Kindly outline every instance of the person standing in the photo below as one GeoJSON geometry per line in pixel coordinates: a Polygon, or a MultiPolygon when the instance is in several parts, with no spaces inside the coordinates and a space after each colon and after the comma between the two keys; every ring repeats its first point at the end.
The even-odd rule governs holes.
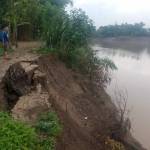
{"type": "Polygon", "coordinates": [[[8,59],[7,58],[7,54],[9,46],[9,27],[7,26],[3,26],[0,32],[0,42],[4,51],[4,58],[8,59]]]}

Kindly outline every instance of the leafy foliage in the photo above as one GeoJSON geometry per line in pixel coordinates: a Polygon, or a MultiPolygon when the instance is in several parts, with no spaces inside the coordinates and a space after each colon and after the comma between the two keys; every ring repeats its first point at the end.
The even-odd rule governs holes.
{"type": "Polygon", "coordinates": [[[102,71],[108,72],[108,68],[112,69],[113,63],[108,63],[108,61],[98,60],[94,53],[88,46],[89,39],[91,38],[96,29],[92,21],[86,14],[83,10],[79,9],[75,9],[69,12],[64,11],[67,4],[71,4],[73,2],[70,0],[13,0],[8,0],[7,2],[3,0],[4,7],[1,15],[5,17],[2,17],[9,22],[12,28],[13,38],[16,38],[17,27],[21,25],[26,23],[30,24],[33,28],[33,32],[39,33],[34,36],[40,36],[44,40],[46,44],[44,49],[39,49],[43,53],[52,52],[57,53],[60,58],[69,66],[73,68],[77,68],[86,74],[89,73],[91,76],[97,72],[101,72],[102,81],[106,80],[106,73],[102,74],[102,71]],[[100,65],[100,67],[97,66],[100,65]]]}
{"type": "Polygon", "coordinates": [[[94,27],[91,20],[88,17],[81,9],[76,9],[70,12],[70,14],[67,14],[64,10],[53,8],[55,7],[48,7],[46,11],[45,9],[45,15],[42,15],[46,17],[44,18],[43,19],[43,31],[44,35],[43,35],[46,41],[47,46],[53,48],[64,50],[67,54],[67,52],[73,50],[74,48],[83,46],[88,43],[87,42],[87,41],[91,34],[94,29],[94,27]]]}
{"type": "Polygon", "coordinates": [[[37,150],[54,150],[55,148],[55,139],[50,137],[39,137],[39,142],[38,143],[37,150]]]}
{"type": "Polygon", "coordinates": [[[36,128],[39,132],[47,135],[51,137],[55,137],[56,136],[60,133],[62,129],[59,123],[59,120],[56,114],[51,112],[50,113],[44,114],[41,116],[36,126],[36,128]]]}
{"type": "Polygon", "coordinates": [[[37,132],[42,136],[38,137],[40,138],[39,147],[40,147],[44,148],[41,150],[53,150],[55,146],[55,138],[61,133],[62,129],[61,124],[60,126],[59,120],[57,116],[54,112],[48,112],[50,113],[43,114],[40,118],[36,126],[36,128],[37,132]]]}
{"type": "Polygon", "coordinates": [[[94,78],[95,81],[99,81],[99,86],[101,83],[101,87],[105,81],[111,80],[110,79],[108,75],[109,69],[114,69],[116,68],[114,64],[110,60],[106,59],[101,59],[103,60],[98,59],[91,48],[89,48],[88,44],[89,40],[92,36],[95,31],[95,28],[91,19],[87,16],[85,12],[80,9],[75,9],[68,13],[65,12],[64,9],[59,9],[51,5],[50,4],[43,12],[44,14],[42,28],[43,38],[46,42],[46,48],[43,49],[42,52],[52,52],[57,53],[60,58],[70,67],[74,69],[80,69],[81,72],[90,75],[92,80],[94,78]]]}
{"type": "Polygon", "coordinates": [[[35,149],[36,141],[36,134],[34,130],[34,129],[29,126],[19,122],[12,119],[8,114],[0,112],[0,149],[6,150],[11,149],[19,150],[20,149],[24,150],[27,149],[35,149]]]}
{"type": "Polygon", "coordinates": [[[95,84],[100,87],[105,87],[111,80],[111,74],[110,76],[111,70],[116,70],[117,68],[115,64],[108,58],[101,58],[101,59],[97,57],[97,56],[93,54],[94,55],[91,55],[89,66],[88,66],[90,77],[95,84]]]}
{"type": "Polygon", "coordinates": [[[24,123],[22,123],[18,121],[16,121],[10,116],[6,113],[2,112],[0,112],[0,149],[5,150],[11,150],[9,149],[16,150],[54,150],[55,146],[55,137],[60,133],[61,129],[60,124],[59,126],[59,121],[55,113],[49,113],[45,115],[43,115],[37,125],[37,127],[36,129],[24,123]],[[37,133],[36,131],[37,129],[37,133]]]}
{"type": "MultiPolygon", "coordinates": [[[[54,9],[60,10],[58,9],[64,9],[65,6],[69,3],[71,3],[71,0],[6,0],[8,1],[1,0],[0,2],[0,6],[4,6],[0,8],[0,24],[6,22],[10,25],[13,37],[13,39],[15,39],[17,34],[17,30],[18,26],[26,24],[30,24],[33,28],[33,31],[39,32],[41,29],[42,18],[46,18],[42,15],[45,15],[45,10],[49,10],[52,12],[50,9],[53,7],[53,11],[54,9]]],[[[50,15],[49,17],[51,17],[50,15]]]]}
{"type": "Polygon", "coordinates": [[[114,25],[102,26],[98,29],[96,33],[97,37],[111,37],[126,36],[149,36],[150,34],[149,30],[143,27],[146,25],[142,22],[140,23],[130,24],[124,23],[126,24],[116,25],[118,24],[114,25]]]}

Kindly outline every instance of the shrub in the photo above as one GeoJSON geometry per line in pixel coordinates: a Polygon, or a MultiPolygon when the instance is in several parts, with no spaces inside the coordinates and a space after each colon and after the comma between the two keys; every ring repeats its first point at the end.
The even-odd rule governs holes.
{"type": "Polygon", "coordinates": [[[90,47],[86,46],[78,48],[77,48],[70,50],[66,53],[66,51],[54,49],[48,48],[42,48],[37,51],[43,54],[53,53],[57,54],[62,61],[69,67],[73,69],[78,70],[85,75],[86,75],[99,86],[104,86],[111,81],[110,72],[112,70],[116,70],[117,68],[115,64],[108,58],[98,58],[94,52],[90,47]]]}
{"type": "Polygon", "coordinates": [[[39,135],[40,135],[39,138],[39,149],[42,150],[54,150],[55,146],[55,138],[61,133],[62,129],[61,124],[60,126],[59,120],[57,116],[54,112],[48,112],[50,113],[42,114],[36,126],[36,129],[39,135]]]}
{"type": "Polygon", "coordinates": [[[104,86],[108,83],[109,83],[111,79],[110,76],[110,71],[112,70],[116,70],[117,68],[115,64],[108,58],[98,58],[98,57],[94,51],[90,48],[86,46],[86,47],[77,48],[69,52],[68,57],[64,60],[71,68],[75,69],[79,69],[80,71],[80,72],[84,73],[84,74],[89,76],[91,80],[95,82],[98,86],[104,86]]]}
{"type": "Polygon", "coordinates": [[[59,120],[57,116],[54,112],[48,112],[50,113],[43,114],[40,118],[36,126],[37,131],[43,134],[45,134],[51,137],[56,137],[61,132],[62,128],[60,125],[59,120]]]}
{"type": "Polygon", "coordinates": [[[55,53],[56,53],[56,50],[53,48],[43,47],[41,48],[36,50],[36,52],[44,55],[44,54],[55,53]]]}
{"type": "Polygon", "coordinates": [[[45,137],[40,137],[39,139],[38,146],[37,150],[54,150],[55,148],[55,139],[50,137],[47,137],[43,138],[45,137]]]}
{"type": "Polygon", "coordinates": [[[83,10],[79,9],[76,9],[71,11],[67,13],[63,10],[61,9],[57,9],[53,7],[48,7],[44,12],[43,20],[42,24],[43,34],[43,38],[48,48],[41,49],[41,52],[44,53],[50,52],[53,53],[57,53],[60,59],[61,59],[70,67],[74,69],[80,69],[80,71],[88,75],[90,75],[91,79],[95,80],[99,85],[103,86],[104,82],[108,82],[110,80],[109,75],[109,68],[114,70],[115,66],[114,63],[107,59],[103,59],[99,60],[95,55],[92,49],[88,47],[88,44],[89,40],[92,36],[96,29],[95,28],[92,21],[86,14],[83,10]]]}
{"type": "Polygon", "coordinates": [[[88,67],[89,67],[89,73],[90,77],[92,80],[93,81],[94,81],[97,86],[99,86],[103,87],[107,85],[111,80],[111,75],[110,77],[111,70],[116,70],[117,68],[115,64],[108,58],[101,58],[101,59],[97,57],[97,56],[93,54],[90,59],[90,63],[88,67]]]}
{"type": "Polygon", "coordinates": [[[41,116],[36,126],[36,128],[37,132],[42,136],[38,137],[40,138],[39,147],[39,149],[46,150],[53,150],[55,146],[55,141],[56,135],[57,137],[60,133],[62,129],[62,128],[59,123],[59,120],[57,116],[54,112],[50,112],[42,115],[41,116]]]}
{"type": "Polygon", "coordinates": [[[50,113],[42,115],[38,122],[36,126],[36,129],[24,123],[14,120],[11,116],[6,113],[2,112],[0,112],[0,150],[54,150],[55,146],[55,140],[56,136],[60,133],[62,129],[60,125],[59,126],[59,121],[56,114],[54,113],[50,113]],[[36,131],[37,129],[37,133],[36,131]]]}
{"type": "Polygon", "coordinates": [[[20,122],[14,120],[6,113],[0,112],[0,149],[3,150],[23,150],[32,149],[32,150],[36,149],[35,147],[37,139],[37,136],[35,131],[34,130],[34,129],[27,125],[20,122]]]}

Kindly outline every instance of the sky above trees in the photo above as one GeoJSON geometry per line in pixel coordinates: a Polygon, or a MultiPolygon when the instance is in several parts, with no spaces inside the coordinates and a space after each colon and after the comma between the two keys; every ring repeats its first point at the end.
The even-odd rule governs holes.
{"type": "Polygon", "coordinates": [[[97,27],[98,26],[112,24],[118,23],[118,24],[127,22],[128,23],[142,22],[141,21],[145,22],[148,27],[150,27],[150,16],[149,18],[150,10],[150,0],[73,0],[74,2],[74,7],[81,8],[87,12],[91,19],[93,19],[97,27]]]}

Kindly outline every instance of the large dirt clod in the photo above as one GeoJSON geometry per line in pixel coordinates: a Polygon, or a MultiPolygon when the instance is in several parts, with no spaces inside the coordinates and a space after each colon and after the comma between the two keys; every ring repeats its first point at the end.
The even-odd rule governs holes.
{"type": "Polygon", "coordinates": [[[39,71],[38,69],[38,65],[33,62],[29,61],[25,61],[27,62],[19,62],[14,64],[10,66],[5,75],[3,79],[1,84],[2,84],[5,97],[6,100],[10,109],[14,107],[14,106],[21,96],[23,96],[29,94],[31,91],[36,89],[40,84],[44,85],[45,83],[44,74],[39,71]]]}
{"type": "Polygon", "coordinates": [[[33,92],[29,94],[24,96],[20,97],[17,103],[12,110],[12,116],[16,119],[26,122],[28,122],[32,124],[35,122],[40,114],[45,112],[50,111],[51,106],[49,102],[49,95],[47,93],[43,93],[33,92]]]}

